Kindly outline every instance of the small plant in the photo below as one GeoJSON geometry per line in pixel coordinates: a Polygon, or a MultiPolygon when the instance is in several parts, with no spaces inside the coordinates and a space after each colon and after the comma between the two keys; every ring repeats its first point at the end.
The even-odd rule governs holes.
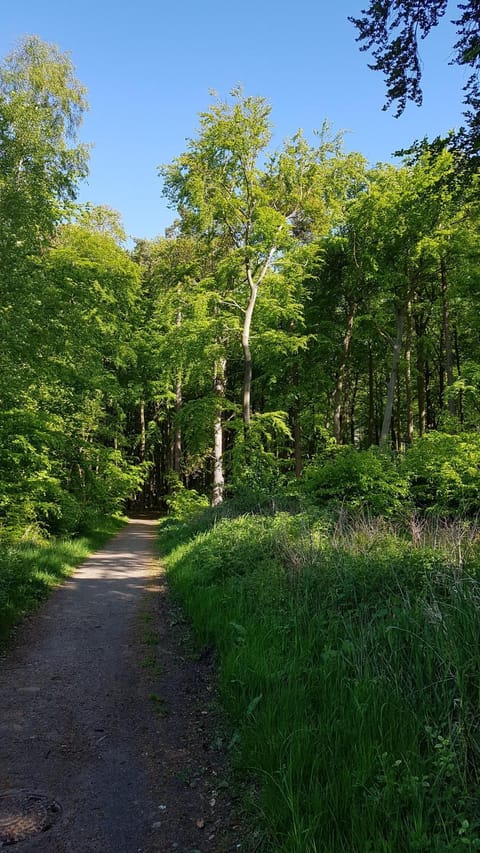
{"type": "Polygon", "coordinates": [[[152,693],[148,696],[153,705],[155,712],[158,716],[165,717],[168,713],[165,703],[165,699],[156,693],[152,693]]]}
{"type": "Polygon", "coordinates": [[[170,482],[170,491],[166,498],[166,503],[169,511],[175,518],[185,520],[208,508],[209,502],[206,496],[199,494],[196,490],[185,488],[176,477],[171,477],[170,482]]]}

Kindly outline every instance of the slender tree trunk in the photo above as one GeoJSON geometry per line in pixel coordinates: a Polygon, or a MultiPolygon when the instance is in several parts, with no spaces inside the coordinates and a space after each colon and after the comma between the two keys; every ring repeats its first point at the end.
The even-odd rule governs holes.
{"type": "Polygon", "coordinates": [[[373,355],[371,342],[369,342],[368,363],[368,384],[369,388],[368,407],[368,447],[372,446],[376,441],[376,430],[375,423],[376,419],[375,410],[375,387],[374,374],[373,355]]]}
{"type": "Polygon", "coordinates": [[[140,402],[140,461],[144,462],[145,458],[146,444],[146,434],[145,411],[145,401],[142,399],[140,402]]]}
{"type": "Polygon", "coordinates": [[[250,290],[250,294],[245,314],[242,335],[242,346],[244,358],[244,374],[242,407],[245,436],[249,430],[251,419],[251,394],[252,372],[252,359],[250,347],[250,336],[252,319],[259,288],[269,268],[276,251],[276,247],[272,246],[255,283],[248,257],[245,262],[246,277],[250,290]]]}
{"type": "MultiPolygon", "coordinates": [[[[445,349],[445,367],[447,386],[448,388],[452,386],[454,381],[453,372],[453,352],[451,336],[450,319],[448,296],[448,284],[446,264],[443,257],[441,263],[442,302],[443,326],[443,334],[445,349]]],[[[448,410],[451,415],[455,415],[455,400],[449,394],[448,399],[448,410]]]]}
{"type": "Polygon", "coordinates": [[[410,299],[407,304],[406,323],[406,337],[405,360],[405,394],[406,416],[406,441],[408,446],[412,443],[414,434],[414,422],[413,417],[412,394],[411,365],[412,339],[412,307],[410,299]]]}
{"type": "Polygon", "coordinates": [[[421,322],[416,325],[416,340],[417,355],[416,359],[417,377],[418,424],[419,435],[424,436],[426,429],[426,420],[427,416],[426,409],[425,363],[425,340],[424,336],[425,328],[421,322]]]}
{"type": "MultiPolygon", "coordinates": [[[[182,444],[181,428],[176,421],[174,432],[174,443],[173,468],[176,474],[180,476],[181,472],[182,444]]],[[[178,417],[182,407],[182,386],[181,379],[177,378],[175,393],[175,412],[178,417]]]]}
{"type": "Polygon", "coordinates": [[[350,441],[353,446],[355,443],[355,408],[358,389],[359,376],[358,371],[355,376],[350,402],[349,408],[350,434],[350,441]]]}
{"type": "Polygon", "coordinates": [[[337,379],[334,397],[334,436],[337,444],[343,443],[344,397],[344,388],[345,374],[351,345],[353,324],[356,310],[356,304],[350,303],[348,307],[347,321],[346,330],[342,342],[341,359],[337,375],[337,379]]]}
{"type": "MultiPolygon", "coordinates": [[[[461,365],[459,345],[458,338],[458,331],[455,325],[454,330],[454,339],[455,357],[457,373],[460,378],[461,372],[461,365]]],[[[464,421],[463,402],[463,393],[460,388],[458,398],[458,411],[460,422],[463,426],[464,421]]]]}
{"type": "Polygon", "coordinates": [[[218,402],[214,424],[214,460],[213,477],[212,506],[218,506],[223,502],[224,490],[223,445],[222,409],[222,405],[225,394],[225,381],[226,359],[222,358],[215,363],[214,388],[214,392],[218,402]]]}
{"type": "Polygon", "coordinates": [[[252,283],[250,286],[250,296],[245,315],[242,336],[242,344],[244,359],[243,404],[242,402],[243,415],[243,419],[245,431],[249,430],[251,419],[251,394],[252,372],[252,359],[250,347],[250,335],[252,318],[258,292],[258,287],[252,283]]]}
{"type": "MultiPolygon", "coordinates": [[[[141,399],[139,408],[140,424],[140,443],[139,450],[140,460],[143,464],[145,460],[146,446],[146,432],[145,409],[145,401],[141,399]]],[[[144,510],[147,504],[147,492],[149,485],[149,481],[145,480],[142,487],[141,498],[141,503],[144,510]]]]}
{"type": "Polygon", "coordinates": [[[292,381],[295,392],[294,402],[292,410],[292,418],[294,449],[294,465],[295,475],[297,478],[301,476],[303,467],[302,460],[301,432],[300,417],[300,400],[298,391],[299,385],[298,364],[295,360],[292,371],[292,381]]]}
{"type": "MultiPolygon", "coordinates": [[[[181,471],[182,447],[182,441],[181,430],[178,421],[178,417],[182,407],[182,384],[181,375],[177,374],[175,393],[175,404],[176,422],[174,434],[174,447],[173,468],[176,474],[180,477],[181,471]]],[[[178,311],[176,321],[177,326],[181,325],[182,319],[181,311],[178,311]]]]}
{"type": "Polygon", "coordinates": [[[431,386],[430,384],[431,374],[430,366],[428,358],[425,363],[425,383],[426,405],[427,429],[431,430],[436,428],[436,421],[435,412],[432,399],[431,386]]]}
{"type": "Polygon", "coordinates": [[[380,447],[384,447],[387,441],[391,423],[398,365],[401,352],[403,332],[404,316],[403,308],[396,309],[396,336],[393,349],[392,364],[388,386],[387,395],[381,432],[380,437],[380,447]]]}
{"type": "Polygon", "coordinates": [[[400,376],[397,371],[396,393],[395,416],[396,430],[395,428],[396,436],[396,442],[395,446],[397,451],[400,452],[401,448],[402,440],[401,415],[401,389],[400,376]]]}

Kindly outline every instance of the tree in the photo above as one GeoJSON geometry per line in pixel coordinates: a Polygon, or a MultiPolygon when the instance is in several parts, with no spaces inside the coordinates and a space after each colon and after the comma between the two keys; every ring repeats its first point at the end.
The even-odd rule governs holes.
{"type": "Polygon", "coordinates": [[[76,79],[70,58],[55,46],[44,42],[35,36],[26,38],[0,67],[0,215],[1,225],[0,250],[4,256],[6,251],[14,264],[18,257],[34,250],[51,235],[64,214],[69,202],[75,197],[79,179],[87,174],[87,148],[77,143],[77,133],[86,106],[85,89],[76,79]]]}
{"type": "Polygon", "coordinates": [[[296,242],[326,228],[331,216],[330,204],[325,195],[325,165],[330,155],[339,153],[339,138],[329,138],[326,127],[318,146],[310,147],[300,132],[285,143],[281,151],[271,154],[268,150],[271,136],[270,105],[262,98],[245,96],[241,90],[233,90],[231,102],[216,101],[207,112],[201,113],[199,135],[189,143],[188,151],[161,171],[165,184],[164,193],[181,213],[184,229],[193,231],[207,239],[220,238],[227,259],[231,291],[230,301],[242,315],[241,339],[244,369],[242,407],[245,430],[249,430],[251,418],[252,358],[251,344],[252,324],[256,304],[269,276],[275,275],[275,265],[296,242]]]}
{"type": "MultiPolygon", "coordinates": [[[[397,104],[396,117],[403,113],[408,99],[421,106],[422,100],[421,77],[421,64],[419,54],[419,39],[425,39],[433,27],[437,26],[447,9],[447,0],[371,0],[367,10],[362,10],[360,18],[348,17],[358,30],[357,41],[361,42],[361,51],[371,50],[375,62],[370,67],[384,74],[387,90],[387,99],[384,109],[388,109],[393,103],[397,104]]],[[[457,40],[454,46],[456,53],[451,63],[469,68],[471,72],[464,89],[468,129],[460,131],[458,139],[470,154],[478,154],[480,147],[480,85],[478,75],[480,64],[480,6],[476,0],[468,0],[458,4],[460,16],[455,22],[457,40]]]]}

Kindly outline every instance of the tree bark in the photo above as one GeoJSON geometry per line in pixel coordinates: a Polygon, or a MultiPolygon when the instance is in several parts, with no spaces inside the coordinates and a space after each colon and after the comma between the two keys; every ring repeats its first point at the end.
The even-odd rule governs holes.
{"type": "MultiPolygon", "coordinates": [[[[457,374],[460,378],[461,372],[461,365],[459,345],[458,338],[458,331],[455,325],[454,330],[454,337],[455,359],[457,371],[457,374]]],[[[460,422],[463,426],[464,422],[463,401],[463,393],[461,388],[458,395],[458,411],[460,422]]]]}
{"type": "Polygon", "coordinates": [[[298,390],[299,384],[298,365],[295,361],[292,372],[292,382],[295,389],[295,396],[292,411],[292,419],[294,446],[294,467],[295,475],[298,479],[301,476],[303,468],[302,457],[301,434],[300,415],[300,402],[298,390]]]}
{"type": "Polygon", "coordinates": [[[246,277],[250,290],[250,294],[245,314],[242,332],[242,346],[244,358],[244,374],[242,407],[244,428],[245,434],[248,432],[251,420],[251,394],[252,372],[252,359],[250,347],[250,335],[252,319],[259,288],[269,268],[276,250],[276,246],[272,246],[255,283],[249,259],[245,261],[246,277]]]}
{"type": "Polygon", "coordinates": [[[402,443],[401,413],[401,389],[400,376],[397,370],[396,394],[395,415],[395,422],[396,426],[395,430],[396,436],[396,442],[395,446],[397,451],[400,452],[402,443]]]}
{"type": "MultiPolygon", "coordinates": [[[[181,430],[177,420],[182,407],[182,386],[181,375],[177,374],[175,393],[175,404],[176,422],[174,434],[174,449],[173,468],[176,474],[180,477],[181,472],[182,442],[181,430]]],[[[178,311],[176,320],[177,326],[181,325],[182,319],[181,311],[178,311]]]]}
{"type": "Polygon", "coordinates": [[[368,447],[372,446],[376,441],[376,428],[375,424],[376,420],[375,405],[375,387],[374,376],[373,355],[371,343],[369,341],[368,366],[368,375],[369,379],[368,383],[369,387],[368,408],[368,447]]]}
{"type": "Polygon", "coordinates": [[[140,402],[140,461],[144,462],[145,458],[146,444],[146,436],[145,413],[145,401],[142,399],[140,402]]]}
{"type": "Polygon", "coordinates": [[[405,393],[406,415],[406,440],[408,446],[413,442],[414,432],[414,425],[412,399],[411,359],[412,347],[412,307],[410,299],[407,304],[406,323],[406,337],[405,360],[405,393]]]}
{"type": "Polygon", "coordinates": [[[398,365],[401,352],[403,334],[404,314],[403,308],[396,308],[396,336],[393,349],[392,364],[388,386],[387,395],[381,432],[380,437],[380,447],[385,447],[390,430],[391,423],[398,365]]]}
{"type": "Polygon", "coordinates": [[[350,437],[350,441],[353,446],[355,443],[355,410],[359,379],[359,374],[358,371],[355,375],[350,401],[349,407],[350,437]]]}
{"type": "Polygon", "coordinates": [[[344,397],[344,390],[345,374],[351,345],[353,324],[356,311],[356,307],[355,303],[350,303],[348,307],[346,330],[342,342],[341,361],[338,369],[336,386],[334,396],[334,436],[337,444],[343,443],[344,397]]]}
{"type": "Polygon", "coordinates": [[[242,334],[242,346],[244,358],[243,402],[242,400],[243,420],[245,429],[249,430],[251,419],[251,394],[252,372],[252,359],[250,345],[250,334],[252,318],[258,291],[255,286],[251,288],[251,292],[245,316],[242,334]]]}
{"type": "MultiPolygon", "coordinates": [[[[451,387],[454,381],[453,372],[453,352],[451,336],[450,320],[448,296],[448,284],[446,264],[444,258],[441,258],[441,265],[442,303],[443,325],[443,337],[445,349],[445,368],[447,388],[451,387]]],[[[450,415],[455,415],[455,401],[449,394],[448,399],[448,410],[450,415]]]]}
{"type": "Polygon", "coordinates": [[[418,421],[419,435],[424,436],[426,429],[426,420],[427,416],[426,409],[425,363],[425,342],[424,335],[425,329],[424,324],[420,322],[416,324],[417,350],[416,364],[417,372],[417,390],[418,412],[418,421]]]}
{"type": "MultiPolygon", "coordinates": [[[[176,474],[180,476],[181,472],[182,440],[181,430],[180,426],[176,422],[174,433],[174,449],[173,468],[176,474]]],[[[182,386],[180,378],[178,378],[176,383],[175,396],[175,412],[178,417],[182,407],[182,386]]]]}
{"type": "Polygon", "coordinates": [[[425,366],[425,383],[426,405],[426,422],[427,430],[436,429],[436,423],[435,412],[432,397],[431,385],[430,382],[432,373],[428,359],[426,359],[425,366]]]}
{"type": "Polygon", "coordinates": [[[218,402],[215,416],[214,427],[214,462],[213,475],[212,506],[218,506],[223,502],[225,481],[223,463],[223,438],[222,415],[222,402],[225,395],[225,381],[226,359],[221,357],[215,365],[214,386],[214,392],[218,402]]]}

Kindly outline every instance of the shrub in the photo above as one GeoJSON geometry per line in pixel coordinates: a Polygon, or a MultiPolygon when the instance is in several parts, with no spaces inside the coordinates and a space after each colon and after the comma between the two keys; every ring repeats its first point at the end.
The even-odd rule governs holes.
{"type": "Polygon", "coordinates": [[[474,514],[478,512],[480,505],[480,434],[465,434],[453,435],[437,432],[430,432],[417,440],[407,452],[402,467],[405,476],[410,482],[410,492],[415,505],[421,510],[440,515],[474,514]]]}
{"type": "Polygon", "coordinates": [[[186,489],[177,477],[172,477],[170,481],[170,493],[166,498],[166,502],[169,512],[178,519],[186,519],[205,509],[209,506],[208,498],[204,495],[200,495],[195,489],[186,489]]]}
{"type": "Polygon", "coordinates": [[[304,472],[304,491],[316,505],[323,505],[343,503],[349,509],[365,509],[374,514],[390,516],[401,510],[408,498],[408,478],[405,472],[399,471],[392,456],[374,448],[360,452],[351,446],[334,448],[331,457],[318,459],[304,472]]]}

